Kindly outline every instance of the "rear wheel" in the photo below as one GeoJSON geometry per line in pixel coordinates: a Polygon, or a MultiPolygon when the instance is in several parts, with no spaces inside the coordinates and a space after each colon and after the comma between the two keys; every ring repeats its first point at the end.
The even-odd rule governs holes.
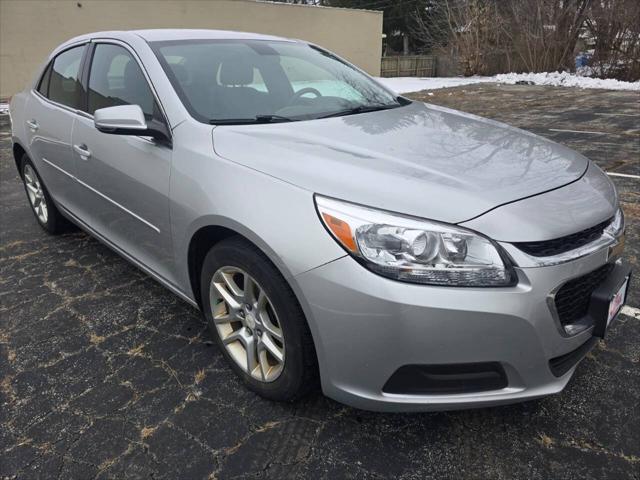
{"type": "Polygon", "coordinates": [[[295,400],[317,385],[317,369],[314,346],[302,309],[287,282],[261,251],[244,239],[234,237],[223,241],[212,248],[205,258],[201,278],[202,304],[206,318],[220,348],[231,367],[248,388],[263,396],[274,400],[289,401],[295,400]]]}
{"type": "Polygon", "coordinates": [[[70,225],[68,221],[62,216],[56,207],[31,161],[27,155],[22,156],[22,177],[26,193],[32,210],[40,226],[49,233],[56,234],[66,231],[70,225]]]}

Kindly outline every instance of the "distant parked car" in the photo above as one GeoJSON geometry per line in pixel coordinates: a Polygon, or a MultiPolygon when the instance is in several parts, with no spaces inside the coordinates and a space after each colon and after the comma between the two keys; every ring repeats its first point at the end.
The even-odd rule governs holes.
{"type": "Polygon", "coordinates": [[[485,119],[400,97],[336,55],[310,43],[254,34],[213,31],[150,30],[94,33],[75,38],[57,47],[29,87],[13,97],[10,109],[15,159],[38,223],[50,233],[58,233],[69,220],[105,243],[189,303],[202,310],[228,364],[251,390],[274,400],[293,400],[315,386],[318,377],[326,396],[365,409],[386,410],[450,409],[509,403],[562,391],[579,361],[606,331],[624,302],[631,269],[620,257],[624,239],[624,219],[613,184],[601,170],[582,155],[538,136],[485,119]]]}

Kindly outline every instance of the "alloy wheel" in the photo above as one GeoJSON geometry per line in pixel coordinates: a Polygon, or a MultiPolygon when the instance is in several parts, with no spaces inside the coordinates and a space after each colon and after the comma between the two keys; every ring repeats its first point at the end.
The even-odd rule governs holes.
{"type": "Polygon", "coordinates": [[[214,274],[210,286],[210,293],[213,320],[217,331],[226,350],[238,365],[254,379],[264,382],[271,382],[276,380],[282,372],[285,360],[285,348],[283,331],[276,312],[268,296],[256,280],[240,268],[229,266],[219,268],[214,274]]]}
{"type": "Polygon", "coordinates": [[[48,211],[44,194],[39,178],[31,166],[28,164],[24,166],[23,176],[29,200],[33,209],[41,223],[46,224],[48,219],[48,211]]]}

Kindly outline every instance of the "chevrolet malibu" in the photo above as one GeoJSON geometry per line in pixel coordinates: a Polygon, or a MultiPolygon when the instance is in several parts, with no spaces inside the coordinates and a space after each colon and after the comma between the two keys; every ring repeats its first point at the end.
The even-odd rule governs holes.
{"type": "Polygon", "coordinates": [[[197,30],[147,30],[93,33],[74,38],[54,50],[30,86],[11,100],[13,154],[37,222],[53,235],[73,223],[90,233],[189,303],[201,309],[228,364],[248,388],[269,399],[292,401],[319,384],[326,396],[363,409],[387,411],[441,410],[503,404],[546,396],[564,389],[581,359],[606,332],[625,300],[631,269],[621,258],[625,225],[614,186],[605,174],[584,156],[538,136],[493,121],[400,97],[354,66],[321,47],[301,41],[247,33],[197,30]]]}

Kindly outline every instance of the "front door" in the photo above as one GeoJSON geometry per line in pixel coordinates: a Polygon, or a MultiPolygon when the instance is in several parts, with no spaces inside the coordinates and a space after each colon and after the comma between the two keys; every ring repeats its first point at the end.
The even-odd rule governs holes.
{"type": "MultiPolygon", "coordinates": [[[[157,142],[147,137],[106,134],[97,130],[90,117],[78,117],[73,131],[72,142],[76,157],[78,188],[78,216],[93,229],[160,276],[172,283],[173,264],[168,199],[172,152],[170,144],[157,142]]],[[[165,122],[154,96],[137,60],[125,46],[109,43],[97,43],[93,53],[88,82],[88,113],[92,116],[96,109],[119,105],[135,104],[141,107],[147,119],[165,122]]]]}

